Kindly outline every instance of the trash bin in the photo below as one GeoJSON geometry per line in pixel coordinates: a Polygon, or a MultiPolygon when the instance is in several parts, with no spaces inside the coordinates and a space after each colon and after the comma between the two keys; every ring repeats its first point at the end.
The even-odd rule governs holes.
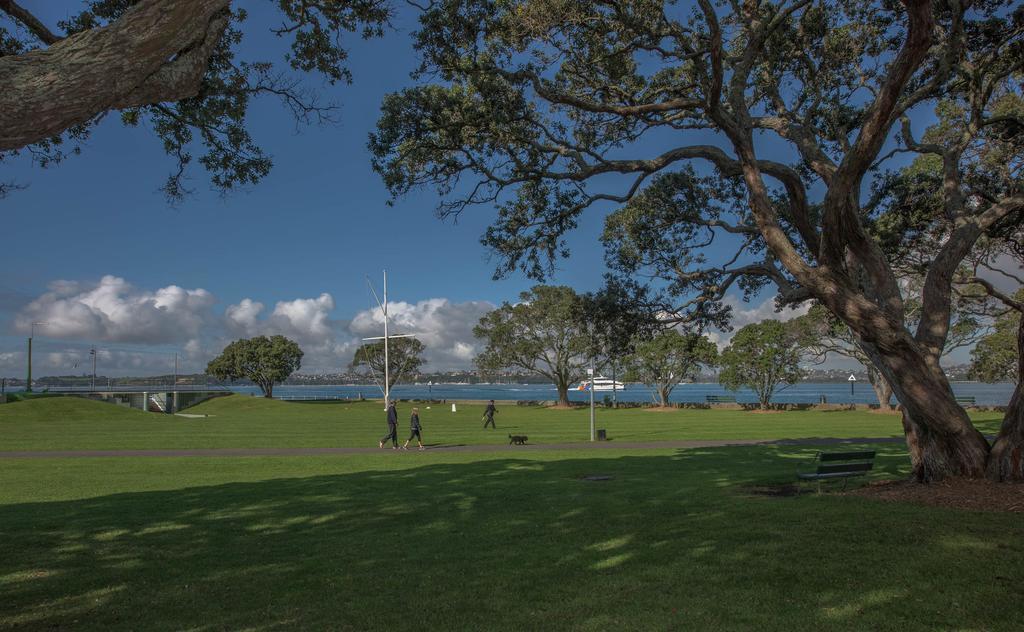
{"type": "Polygon", "coordinates": [[[606,429],[597,429],[596,434],[597,432],[596,437],[598,441],[603,441],[607,440],[606,429]]]}

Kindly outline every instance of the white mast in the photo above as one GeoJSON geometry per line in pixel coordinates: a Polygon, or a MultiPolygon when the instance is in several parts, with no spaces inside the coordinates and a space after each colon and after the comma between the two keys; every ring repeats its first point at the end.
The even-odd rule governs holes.
{"type": "Polygon", "coordinates": [[[387,286],[387,279],[386,270],[384,270],[383,303],[377,296],[372,284],[367,276],[367,281],[371,291],[383,315],[384,323],[384,336],[363,338],[363,341],[380,340],[384,340],[384,354],[385,358],[384,369],[384,380],[383,391],[386,405],[390,400],[390,372],[389,349],[389,342],[390,338],[394,338],[415,337],[416,334],[402,334],[390,335],[389,328],[387,286]]]}

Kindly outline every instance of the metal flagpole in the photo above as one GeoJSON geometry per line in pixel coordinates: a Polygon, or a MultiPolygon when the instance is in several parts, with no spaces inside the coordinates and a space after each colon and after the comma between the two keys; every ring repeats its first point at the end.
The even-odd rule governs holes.
{"type": "MultiPolygon", "coordinates": [[[[389,321],[387,305],[387,276],[385,269],[384,273],[383,302],[378,297],[368,276],[367,279],[368,286],[384,317],[384,336],[367,337],[362,339],[364,341],[379,340],[384,340],[384,354],[385,358],[384,369],[384,386],[382,390],[384,394],[386,402],[390,401],[390,338],[414,338],[419,334],[399,334],[391,335],[389,329],[389,321]]],[[[400,377],[405,366],[404,364],[399,373],[400,377]]]]}
{"type": "Polygon", "coordinates": [[[387,406],[390,402],[390,397],[389,393],[390,389],[389,378],[389,343],[388,320],[388,312],[387,277],[385,269],[383,272],[383,301],[384,329],[384,347],[385,363],[384,368],[385,378],[384,382],[385,392],[385,405],[387,406]]]}

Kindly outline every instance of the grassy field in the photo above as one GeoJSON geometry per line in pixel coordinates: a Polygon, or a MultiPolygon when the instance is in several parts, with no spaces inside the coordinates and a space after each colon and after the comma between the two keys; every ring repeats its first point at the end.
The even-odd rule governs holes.
{"type": "MultiPolygon", "coordinates": [[[[1020,630],[1024,624],[1018,571],[1024,563],[1024,523],[1014,514],[959,512],[832,495],[773,498],[746,495],[743,484],[791,480],[795,462],[810,452],[794,448],[747,447],[681,451],[532,453],[526,457],[435,453],[317,458],[42,459],[4,462],[0,504],[0,629],[301,629],[390,630],[645,629],[1020,630]],[[610,481],[590,482],[579,477],[596,473],[612,476],[610,481]]],[[[881,468],[891,476],[906,462],[897,449],[882,447],[881,468]]]]}
{"type": "MultiPolygon", "coordinates": [[[[295,403],[235,395],[211,400],[185,411],[191,414],[207,414],[208,418],[194,419],[150,413],[74,398],[49,398],[0,405],[0,450],[31,450],[266,447],[374,447],[385,431],[384,414],[377,403],[295,403]]],[[[605,428],[613,441],[657,441],[673,439],[774,439],[820,437],[901,437],[902,431],[898,416],[864,411],[796,411],[766,415],[734,409],[688,409],[665,411],[638,409],[598,409],[597,428],[605,428]]],[[[460,405],[456,414],[448,406],[420,407],[427,445],[507,444],[507,434],[526,434],[534,444],[582,441],[589,439],[589,410],[562,410],[533,407],[501,406],[496,417],[497,430],[482,430],[482,407],[460,405]]],[[[976,423],[986,432],[995,432],[1002,415],[995,413],[975,413],[976,423]]],[[[409,405],[402,405],[399,434],[403,441],[408,435],[409,405]]]]}
{"type": "MultiPolygon", "coordinates": [[[[785,630],[815,628],[834,630],[1018,630],[1024,628],[1020,572],[1024,559],[1024,523],[1018,514],[972,512],[891,503],[837,494],[768,497],[751,494],[747,486],[793,482],[793,471],[815,451],[791,445],[700,449],[372,453],[331,457],[0,459],[0,629],[193,630],[482,630],[785,630]],[[585,481],[588,474],[611,476],[611,481],[585,481]]],[[[16,404],[0,407],[0,437],[39,446],[159,447],[191,437],[202,445],[266,445],[284,436],[319,446],[350,425],[367,424],[371,439],[379,431],[381,411],[353,409],[347,420],[339,407],[291,405],[238,398],[209,402],[207,426],[88,402],[46,399],[51,415],[16,404]],[[310,411],[307,418],[292,418],[293,410],[310,411]]],[[[755,431],[775,422],[815,436],[843,428],[847,418],[860,435],[896,419],[846,413],[788,419],[783,415],[720,416],[717,427],[687,414],[628,412],[614,419],[624,430],[633,422],[651,432],[755,431]]],[[[574,412],[515,410],[498,424],[553,424],[561,434],[587,419],[574,412]]],[[[880,444],[876,477],[904,476],[908,462],[900,444],[880,444]]],[[[474,410],[449,421],[452,436],[477,432],[474,410]]]]}

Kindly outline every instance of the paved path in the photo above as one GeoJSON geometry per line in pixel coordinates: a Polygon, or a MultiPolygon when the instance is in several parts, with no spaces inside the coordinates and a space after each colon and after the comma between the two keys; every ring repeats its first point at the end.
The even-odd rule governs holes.
{"type": "MultiPolygon", "coordinates": [[[[428,447],[427,452],[475,452],[628,449],[676,449],[760,445],[805,446],[817,446],[872,443],[903,443],[903,438],[886,437],[882,438],[817,438],[766,440],[738,439],[730,440],[678,440],[654,442],[622,442],[618,441],[545,444],[531,444],[524,446],[511,446],[490,444],[478,445],[438,445],[428,447]]],[[[183,449],[102,450],[12,451],[0,451],[0,459],[78,458],[115,457],[243,457],[266,456],[312,456],[366,454],[392,451],[375,448],[239,448],[183,449]]]]}

